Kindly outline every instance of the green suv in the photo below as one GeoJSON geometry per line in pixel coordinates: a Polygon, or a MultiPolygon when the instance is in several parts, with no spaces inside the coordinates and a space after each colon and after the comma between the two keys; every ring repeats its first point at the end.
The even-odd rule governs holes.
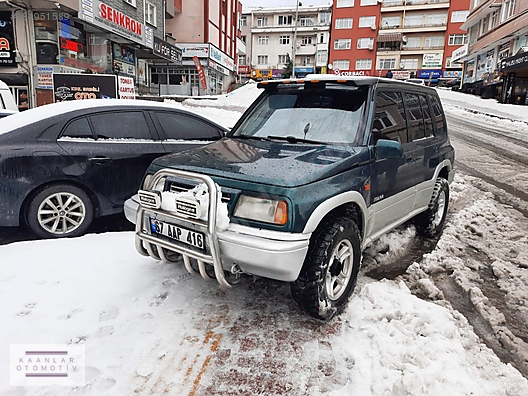
{"type": "Polygon", "coordinates": [[[292,297],[301,309],[319,319],[328,320],[343,310],[355,286],[361,262],[362,250],[377,238],[412,218],[419,233],[432,238],[440,233],[445,220],[449,198],[449,183],[453,178],[454,149],[449,142],[445,117],[436,89],[382,78],[312,75],[302,80],[282,80],[262,82],[263,92],[247,110],[226,137],[212,144],[155,159],[149,167],[140,191],[125,203],[126,217],[136,224],[136,247],[139,253],[167,262],[183,262],[189,272],[198,272],[205,278],[215,278],[222,286],[231,287],[247,274],[290,282],[292,297]]]}

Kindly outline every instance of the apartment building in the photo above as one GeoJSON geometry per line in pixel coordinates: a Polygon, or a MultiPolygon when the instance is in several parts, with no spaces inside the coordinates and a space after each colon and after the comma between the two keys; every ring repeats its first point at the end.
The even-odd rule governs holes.
{"type": "Polygon", "coordinates": [[[528,104],[528,0],[471,0],[470,13],[462,28],[468,30],[468,46],[459,53],[458,60],[464,62],[463,90],[487,97],[496,97],[505,103],[528,104]]]}
{"type": "Polygon", "coordinates": [[[250,67],[252,79],[268,79],[281,77],[290,59],[293,61],[295,77],[301,77],[313,73],[326,73],[328,61],[328,49],[330,32],[331,10],[331,4],[327,6],[261,7],[243,9],[241,19],[241,26],[242,36],[246,41],[246,59],[240,59],[250,67]]]}
{"type": "Polygon", "coordinates": [[[469,0],[336,0],[333,7],[332,40],[330,55],[331,66],[341,74],[385,76],[390,69],[394,78],[402,79],[413,77],[435,80],[455,76],[461,73],[463,65],[451,62],[452,52],[468,39],[460,28],[469,12],[469,0]]]}

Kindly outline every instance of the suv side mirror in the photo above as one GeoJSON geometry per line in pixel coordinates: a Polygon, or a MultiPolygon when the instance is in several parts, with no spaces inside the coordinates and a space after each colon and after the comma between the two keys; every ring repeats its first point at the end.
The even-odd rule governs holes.
{"type": "Polygon", "coordinates": [[[377,159],[394,158],[401,158],[403,155],[403,150],[402,146],[399,142],[391,140],[381,139],[376,142],[375,149],[376,157],[377,159]]]}

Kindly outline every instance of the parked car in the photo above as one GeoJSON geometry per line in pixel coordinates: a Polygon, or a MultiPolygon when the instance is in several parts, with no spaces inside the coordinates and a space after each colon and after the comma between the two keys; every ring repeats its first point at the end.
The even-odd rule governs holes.
{"type": "Polygon", "coordinates": [[[416,78],[411,78],[404,80],[407,82],[409,82],[420,85],[426,85],[426,83],[424,79],[416,78]]]}
{"type": "Polygon", "coordinates": [[[438,94],[433,88],[382,78],[311,75],[302,80],[278,80],[258,84],[265,90],[243,115],[227,137],[210,145],[156,159],[148,169],[140,192],[125,203],[125,214],[129,220],[136,223],[136,247],[139,253],[168,262],[178,262],[181,256],[188,271],[196,270],[205,278],[215,277],[224,287],[235,284],[243,273],[290,282],[292,297],[300,308],[316,318],[328,320],[343,310],[355,286],[363,249],[384,234],[412,218],[419,234],[432,238],[441,232],[446,216],[449,198],[449,184],[453,179],[454,150],[449,141],[446,120],[438,94]]]}
{"type": "Polygon", "coordinates": [[[14,114],[18,113],[18,110],[14,111],[16,110],[2,109],[0,109],[0,118],[3,118],[8,116],[14,114]]]}
{"type": "Polygon", "coordinates": [[[461,78],[459,77],[451,79],[449,79],[446,83],[446,87],[450,88],[454,91],[458,91],[460,88],[461,82],[461,78]]]}
{"type": "Polygon", "coordinates": [[[26,225],[41,238],[78,236],[84,234],[95,217],[122,212],[125,199],[137,191],[145,171],[153,159],[165,154],[194,148],[219,139],[226,133],[226,129],[200,116],[157,102],[108,99],[107,100],[71,101],[47,105],[12,115],[0,123],[0,227],[26,225]]]}

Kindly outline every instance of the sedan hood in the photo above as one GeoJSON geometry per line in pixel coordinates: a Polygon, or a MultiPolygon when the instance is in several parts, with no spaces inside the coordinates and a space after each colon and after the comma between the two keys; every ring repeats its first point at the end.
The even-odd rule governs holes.
{"type": "Polygon", "coordinates": [[[212,144],[183,152],[158,158],[153,163],[153,168],[171,168],[224,178],[283,187],[293,187],[307,184],[333,176],[351,168],[359,162],[368,160],[368,150],[364,148],[358,148],[343,146],[315,145],[311,144],[246,140],[226,138],[212,144]]]}

